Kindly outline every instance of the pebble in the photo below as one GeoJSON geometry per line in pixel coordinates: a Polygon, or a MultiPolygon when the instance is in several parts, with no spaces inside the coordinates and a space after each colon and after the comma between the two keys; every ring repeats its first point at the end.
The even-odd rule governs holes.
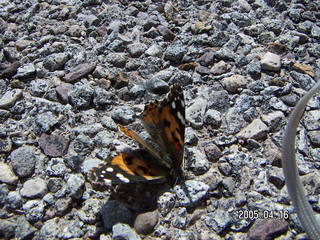
{"type": "Polygon", "coordinates": [[[265,138],[269,129],[268,128],[260,119],[255,119],[247,126],[236,135],[240,138],[247,139],[248,139],[252,138],[257,140],[265,138]]]}
{"type": "Polygon", "coordinates": [[[5,109],[9,108],[10,107],[16,103],[22,96],[22,92],[23,93],[21,89],[14,89],[10,91],[8,91],[1,97],[0,102],[0,108],[5,109]]]}
{"type": "Polygon", "coordinates": [[[39,139],[39,141],[38,139],[39,145],[42,150],[47,156],[56,157],[64,156],[67,152],[68,151],[69,141],[62,136],[52,135],[42,134],[39,139]]]}
{"type": "Polygon", "coordinates": [[[174,190],[177,196],[178,200],[177,204],[180,206],[191,206],[195,204],[206,196],[208,192],[210,187],[206,184],[198,181],[192,180],[186,180],[183,187],[185,187],[188,192],[188,194],[183,190],[182,186],[178,185],[175,186],[174,190]]]}
{"type": "Polygon", "coordinates": [[[140,240],[141,238],[126,224],[118,223],[114,225],[112,229],[112,238],[115,239],[133,240],[140,240]]]}
{"type": "Polygon", "coordinates": [[[12,185],[16,184],[18,182],[18,178],[11,169],[10,166],[5,163],[0,163],[0,182],[6,183],[12,185]]]}
{"type": "MultiPolygon", "coordinates": [[[[83,63],[70,70],[70,72],[63,77],[63,80],[68,83],[73,83],[84,77],[94,71],[96,64],[94,63],[83,63]]],[[[70,86],[68,85],[63,85],[66,86],[70,86]]]]}
{"type": "Polygon", "coordinates": [[[44,196],[47,190],[47,185],[45,181],[43,179],[39,178],[33,178],[35,179],[30,179],[25,182],[22,187],[20,191],[21,196],[28,198],[40,198],[44,196]]]}
{"type": "Polygon", "coordinates": [[[28,63],[26,64],[25,64],[21,66],[17,69],[17,72],[15,76],[13,77],[20,79],[25,79],[31,77],[36,74],[36,69],[33,63],[28,63]]]}
{"type": "Polygon", "coordinates": [[[20,177],[28,177],[32,175],[34,171],[35,165],[37,158],[35,154],[34,148],[30,146],[23,146],[16,149],[10,153],[9,158],[11,161],[11,165],[13,169],[14,172],[20,177]]]}
{"type": "Polygon", "coordinates": [[[84,187],[85,181],[84,176],[83,178],[82,174],[71,174],[73,175],[69,175],[69,177],[67,181],[67,185],[69,194],[69,196],[76,199],[80,199],[81,198],[84,191],[84,187]]]}
{"type": "Polygon", "coordinates": [[[281,67],[281,65],[280,56],[270,52],[268,52],[262,57],[261,62],[261,67],[263,70],[274,71],[279,71],[281,67]]]}
{"type": "Polygon", "coordinates": [[[263,239],[274,238],[279,236],[287,231],[289,226],[287,222],[285,220],[273,218],[274,219],[258,219],[252,226],[249,231],[248,238],[249,239],[253,240],[254,239],[263,239]]]}
{"type": "Polygon", "coordinates": [[[224,87],[227,91],[231,93],[235,93],[245,87],[248,83],[248,79],[243,76],[239,75],[235,75],[225,78],[222,79],[221,82],[224,87]]]}
{"type": "Polygon", "coordinates": [[[157,223],[158,223],[159,218],[159,214],[157,210],[155,210],[155,211],[143,213],[138,215],[135,220],[134,224],[134,228],[138,234],[142,234],[147,235],[153,232],[157,223]]]}

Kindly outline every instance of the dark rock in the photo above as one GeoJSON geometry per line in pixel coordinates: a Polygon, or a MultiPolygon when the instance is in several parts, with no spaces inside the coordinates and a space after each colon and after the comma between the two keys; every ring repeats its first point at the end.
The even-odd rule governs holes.
{"type": "Polygon", "coordinates": [[[63,80],[68,83],[73,83],[82,78],[93,72],[96,66],[96,63],[83,63],[70,70],[70,72],[63,77],[63,80]]]}
{"type": "Polygon", "coordinates": [[[10,78],[15,75],[18,69],[21,65],[20,62],[16,61],[12,63],[1,63],[0,66],[0,78],[10,78]]]}
{"type": "Polygon", "coordinates": [[[51,157],[57,157],[65,155],[67,153],[69,145],[69,141],[62,136],[52,135],[42,134],[39,139],[38,141],[40,147],[45,154],[51,157]]]}
{"type": "Polygon", "coordinates": [[[61,102],[65,104],[68,103],[69,99],[69,92],[73,87],[73,85],[68,83],[63,83],[59,85],[56,88],[57,95],[58,97],[61,101],[61,102]]]}
{"type": "Polygon", "coordinates": [[[138,234],[142,234],[147,235],[152,233],[159,219],[159,215],[158,211],[155,210],[155,211],[143,213],[138,215],[135,220],[134,225],[134,227],[138,234]]]}
{"type": "Polygon", "coordinates": [[[257,219],[250,229],[248,235],[248,239],[252,240],[261,239],[273,239],[279,236],[280,236],[288,230],[289,225],[285,220],[273,218],[274,219],[257,219]]]}
{"type": "Polygon", "coordinates": [[[175,37],[175,35],[171,30],[166,27],[162,25],[159,25],[157,28],[157,29],[162,36],[165,41],[173,41],[175,37]]]}

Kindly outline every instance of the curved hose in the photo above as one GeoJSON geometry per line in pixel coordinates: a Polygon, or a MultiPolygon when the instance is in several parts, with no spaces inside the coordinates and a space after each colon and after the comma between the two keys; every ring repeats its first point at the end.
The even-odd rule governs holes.
{"type": "Polygon", "coordinates": [[[290,116],[285,133],[283,140],[282,153],[282,164],[285,180],[289,195],[292,201],[294,208],[297,213],[300,220],[306,232],[311,239],[315,240],[320,239],[320,225],[317,221],[314,214],[312,209],[305,195],[304,189],[299,177],[298,171],[296,163],[295,152],[295,138],[298,125],[301,118],[305,109],[306,105],[309,100],[320,88],[320,81],[318,81],[313,88],[308,91],[300,100],[297,104],[290,116]]]}

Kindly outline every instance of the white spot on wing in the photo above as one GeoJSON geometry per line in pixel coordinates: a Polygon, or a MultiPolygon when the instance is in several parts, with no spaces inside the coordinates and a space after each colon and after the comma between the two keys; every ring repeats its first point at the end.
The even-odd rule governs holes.
{"type": "Polygon", "coordinates": [[[110,179],[104,179],[104,182],[108,184],[112,182],[110,179]]]}
{"type": "Polygon", "coordinates": [[[105,170],[108,172],[113,172],[114,169],[110,167],[109,167],[105,170]]]}
{"type": "Polygon", "coordinates": [[[185,120],[179,111],[178,113],[177,111],[177,116],[183,125],[185,125],[185,120]]]}
{"type": "Polygon", "coordinates": [[[123,175],[124,174],[118,173],[115,175],[122,181],[126,183],[128,183],[130,180],[123,175]]]}
{"type": "Polygon", "coordinates": [[[176,105],[174,101],[171,103],[172,108],[175,109],[176,109],[176,105]]]}

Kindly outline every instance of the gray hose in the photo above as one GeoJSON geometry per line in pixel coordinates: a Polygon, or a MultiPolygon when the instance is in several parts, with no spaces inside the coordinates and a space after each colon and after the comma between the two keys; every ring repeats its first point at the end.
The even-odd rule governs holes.
{"type": "Polygon", "coordinates": [[[308,235],[312,240],[316,240],[320,239],[320,226],[316,219],[312,209],[305,195],[304,189],[299,177],[298,171],[296,163],[295,152],[295,138],[298,125],[301,118],[305,109],[306,105],[309,100],[320,88],[320,81],[318,81],[313,88],[308,91],[300,100],[295,107],[289,119],[286,130],[283,140],[282,153],[282,164],[285,180],[289,195],[292,201],[294,208],[297,213],[300,220],[305,230],[308,235]]]}

